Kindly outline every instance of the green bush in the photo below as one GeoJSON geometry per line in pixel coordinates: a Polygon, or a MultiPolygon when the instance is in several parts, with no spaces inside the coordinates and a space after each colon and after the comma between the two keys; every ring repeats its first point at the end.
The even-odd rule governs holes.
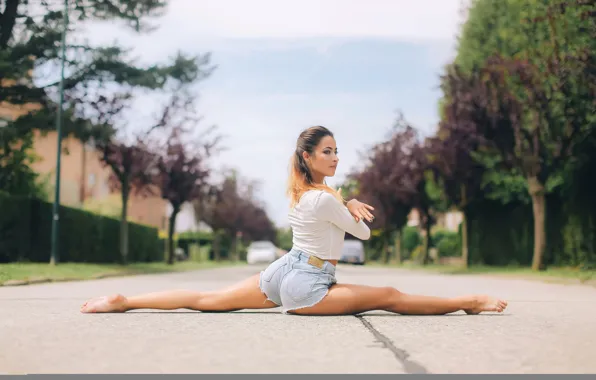
{"type": "Polygon", "coordinates": [[[452,235],[448,235],[441,239],[437,246],[439,257],[457,257],[461,256],[461,242],[458,234],[454,234],[452,235]]]}
{"type": "MultiPolygon", "coordinates": [[[[38,199],[24,197],[0,195],[0,262],[28,261],[33,262],[49,262],[51,253],[52,209],[52,204],[38,199]]],[[[65,206],[60,206],[59,251],[59,262],[115,263],[120,261],[119,245],[120,220],[65,206]]],[[[164,257],[159,242],[157,229],[129,222],[129,262],[149,262],[162,261],[164,257]]]]}
{"type": "Polygon", "coordinates": [[[424,254],[424,247],[423,245],[419,245],[413,249],[410,255],[410,260],[414,261],[415,262],[422,262],[422,258],[424,254]]]}
{"type": "Polygon", "coordinates": [[[403,228],[402,237],[402,255],[406,258],[410,257],[415,249],[422,244],[422,238],[417,228],[411,226],[407,226],[403,228]]]}
{"type": "Polygon", "coordinates": [[[436,230],[431,236],[431,247],[437,248],[439,257],[457,257],[461,256],[461,238],[459,233],[446,230],[436,230]]]}
{"type": "Polygon", "coordinates": [[[450,231],[449,231],[442,229],[437,229],[431,233],[431,237],[430,241],[431,247],[436,248],[437,248],[441,240],[446,237],[450,235],[450,231]]]}
{"type": "Polygon", "coordinates": [[[26,260],[29,253],[30,253],[33,239],[31,228],[31,203],[25,198],[14,198],[4,194],[0,194],[0,263],[21,260],[26,260]]]}

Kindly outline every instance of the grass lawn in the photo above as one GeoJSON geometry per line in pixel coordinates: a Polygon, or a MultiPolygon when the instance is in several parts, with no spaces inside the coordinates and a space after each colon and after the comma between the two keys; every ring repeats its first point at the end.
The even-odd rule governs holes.
{"type": "Polygon", "coordinates": [[[218,267],[243,265],[246,263],[240,262],[234,263],[224,261],[220,262],[209,261],[205,262],[177,262],[172,265],[164,263],[133,263],[126,266],[113,264],[62,263],[55,266],[43,263],[18,263],[0,264],[0,284],[10,281],[50,281],[84,280],[112,276],[164,273],[214,268],[218,267]]]}
{"type": "Polygon", "coordinates": [[[463,275],[468,274],[472,275],[477,274],[494,275],[515,278],[539,280],[547,282],[572,283],[583,283],[591,285],[596,285],[596,270],[580,270],[579,268],[563,267],[553,267],[549,268],[545,271],[534,271],[527,267],[519,267],[509,266],[505,267],[483,266],[471,266],[467,269],[456,265],[446,265],[430,264],[426,266],[412,263],[405,263],[401,265],[395,264],[386,265],[372,262],[368,265],[375,266],[380,266],[405,269],[420,270],[444,274],[452,274],[463,275]]]}

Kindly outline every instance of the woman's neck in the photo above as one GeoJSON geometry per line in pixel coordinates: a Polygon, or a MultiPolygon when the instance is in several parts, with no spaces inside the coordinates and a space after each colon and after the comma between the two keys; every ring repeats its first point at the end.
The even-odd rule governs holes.
{"type": "Polygon", "coordinates": [[[312,177],[313,181],[314,184],[319,185],[324,185],[324,181],[325,177],[324,175],[321,175],[313,173],[312,177]]]}

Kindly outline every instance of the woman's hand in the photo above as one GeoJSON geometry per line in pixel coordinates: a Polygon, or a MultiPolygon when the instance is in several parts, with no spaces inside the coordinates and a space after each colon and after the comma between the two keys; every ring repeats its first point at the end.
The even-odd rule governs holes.
{"type": "MultiPolygon", "coordinates": [[[[375,208],[367,204],[361,202],[355,199],[352,199],[346,203],[346,206],[356,221],[357,223],[362,219],[366,219],[370,222],[374,221],[374,216],[368,211],[375,208]]],[[[337,191],[340,196],[342,190],[340,187],[337,191]]]]}
{"type": "Polygon", "coordinates": [[[354,218],[358,223],[361,219],[365,219],[371,222],[374,220],[374,216],[372,214],[369,210],[375,210],[372,206],[361,202],[355,199],[353,199],[347,202],[346,206],[354,218]]]}

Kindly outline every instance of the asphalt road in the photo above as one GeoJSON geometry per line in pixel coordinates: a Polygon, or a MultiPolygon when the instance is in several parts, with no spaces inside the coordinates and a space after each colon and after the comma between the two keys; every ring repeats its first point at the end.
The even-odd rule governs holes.
{"type": "Polygon", "coordinates": [[[378,268],[339,266],[337,275],[338,281],[374,285],[390,285],[406,292],[443,296],[453,296],[469,293],[490,293],[507,299],[510,305],[504,314],[471,316],[460,313],[443,316],[403,316],[382,312],[369,312],[359,316],[313,317],[282,315],[278,309],[215,314],[186,311],[165,312],[140,310],[121,314],[79,314],[79,305],[91,296],[120,292],[126,295],[175,288],[210,290],[226,286],[260,270],[259,265],[184,273],[107,279],[87,282],[43,284],[20,287],[0,287],[0,373],[9,374],[35,373],[421,373],[596,373],[596,288],[576,285],[563,285],[477,276],[447,276],[378,268]]]}

